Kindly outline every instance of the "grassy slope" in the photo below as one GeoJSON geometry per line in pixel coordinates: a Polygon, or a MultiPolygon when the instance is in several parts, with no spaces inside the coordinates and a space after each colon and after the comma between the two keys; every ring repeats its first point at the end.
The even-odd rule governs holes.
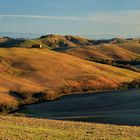
{"type": "Polygon", "coordinates": [[[128,70],[121,69],[106,65],[90,62],[65,54],[55,52],[47,50],[48,49],[26,49],[16,48],[13,48],[9,49],[0,49],[0,56],[3,61],[8,64],[2,64],[1,68],[2,67],[4,67],[2,72],[3,72],[0,76],[1,81],[0,83],[0,87],[5,88],[11,88],[14,86],[20,88],[29,89],[37,87],[38,89],[46,87],[55,88],[68,85],[74,86],[74,83],[77,87],[79,82],[80,85],[81,84],[85,81],[85,83],[89,82],[89,84],[98,88],[101,86],[103,87],[109,84],[110,84],[110,87],[114,87],[119,85],[119,83],[132,81],[134,78],[138,78],[140,75],[139,73],[132,72],[128,70]],[[97,87],[98,85],[99,83],[99,87],[97,87]]]}
{"type": "Polygon", "coordinates": [[[118,60],[116,59],[121,60],[127,61],[132,60],[133,60],[140,57],[140,46],[137,42],[137,44],[133,43],[135,44],[129,43],[126,43],[122,44],[108,44],[93,46],[79,47],[70,49],[64,52],[80,57],[81,58],[83,58],[90,59],[88,58],[93,57],[105,59],[118,60]]]}
{"type": "Polygon", "coordinates": [[[128,50],[135,53],[140,54],[140,43],[123,43],[125,44],[120,44],[119,46],[124,49],[128,50]]]}
{"type": "MultiPolygon", "coordinates": [[[[33,45],[38,44],[42,44],[40,45],[45,46],[41,41],[37,40],[25,40],[25,41],[20,43],[14,46],[21,47],[25,47],[26,45],[27,48],[31,48],[33,45]]],[[[46,47],[47,47],[47,46],[46,45],[46,47]]]]}
{"type": "Polygon", "coordinates": [[[6,38],[0,38],[0,48],[8,48],[15,47],[26,48],[30,48],[34,45],[39,44],[40,46],[40,44],[44,47],[50,48],[46,45],[44,44],[43,43],[41,40],[37,39],[20,39],[6,38]]]}
{"type": "Polygon", "coordinates": [[[58,47],[62,48],[65,47],[63,48],[68,47],[75,47],[79,46],[92,45],[92,43],[88,39],[76,36],[69,36],[53,35],[46,35],[48,36],[44,36],[39,39],[37,39],[43,43],[43,44],[47,44],[46,45],[51,47],[52,48],[60,48],[58,47]]]}
{"type": "Polygon", "coordinates": [[[30,140],[28,139],[41,140],[47,140],[45,139],[52,140],[72,140],[76,139],[77,140],[81,140],[108,139],[112,140],[113,139],[121,140],[128,139],[126,140],[133,139],[139,139],[140,135],[140,127],[120,126],[111,125],[107,125],[92,123],[71,122],[59,121],[43,119],[22,118],[4,116],[0,116],[0,129],[1,127],[0,135],[0,139],[17,139],[15,140],[23,139],[30,140]]]}
{"type": "MultiPolygon", "coordinates": [[[[91,57],[95,57],[105,59],[109,59],[130,60],[135,59],[140,57],[140,45],[139,41],[135,40],[136,39],[130,40],[126,40],[122,41],[119,43],[113,39],[109,41],[110,40],[91,40],[84,38],[76,36],[70,36],[52,35],[48,35],[46,36],[42,36],[41,38],[35,39],[26,39],[28,40],[21,39],[1,38],[0,39],[0,46],[3,47],[23,47],[30,48],[35,44],[40,44],[44,47],[46,47],[51,49],[55,49],[58,51],[64,51],[70,54],[72,54],[81,58],[85,58],[88,59],[91,57]],[[101,45],[94,45],[93,47],[93,44],[97,44],[96,43],[101,45]],[[71,49],[69,48],[74,47],[71,49]]],[[[120,39],[118,40],[122,40],[124,39],[120,39]]]]}
{"type": "MultiPolygon", "coordinates": [[[[51,96],[57,96],[56,94],[63,94],[71,92],[87,90],[94,90],[113,89],[119,87],[123,83],[130,82],[136,78],[140,78],[140,74],[132,71],[121,69],[106,65],[96,63],[83,60],[73,56],[69,55],[48,50],[49,49],[36,49],[16,48],[0,49],[0,50],[0,57],[2,61],[0,65],[0,84],[1,92],[6,92],[9,90],[24,91],[29,91],[33,93],[41,91],[47,90],[47,94],[51,96]]],[[[16,98],[14,98],[14,99],[16,103],[16,98]]],[[[27,102],[33,102],[30,100],[27,102]]],[[[28,94],[27,97],[28,99],[28,94]]],[[[49,97],[52,98],[54,97],[49,97]]]]}
{"type": "Polygon", "coordinates": [[[20,39],[4,38],[0,38],[0,47],[23,47],[30,48],[33,46],[31,45],[38,44],[42,44],[42,46],[46,47],[50,46],[51,48],[68,47],[74,47],[86,45],[92,45],[91,41],[85,38],[80,37],[76,36],[69,36],[53,35],[48,35],[37,39],[20,39]]]}

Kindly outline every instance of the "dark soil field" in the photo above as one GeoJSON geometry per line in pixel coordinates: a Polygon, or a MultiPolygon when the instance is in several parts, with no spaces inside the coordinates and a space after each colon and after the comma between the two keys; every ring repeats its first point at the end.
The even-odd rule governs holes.
{"type": "Polygon", "coordinates": [[[91,122],[106,123],[110,124],[127,125],[131,125],[140,126],[140,89],[130,89],[132,90],[122,91],[110,91],[86,94],[74,95],[66,95],[55,101],[42,103],[40,104],[26,106],[23,110],[19,111],[30,117],[46,118],[50,119],[59,120],[69,120],[76,121],[91,122]]]}

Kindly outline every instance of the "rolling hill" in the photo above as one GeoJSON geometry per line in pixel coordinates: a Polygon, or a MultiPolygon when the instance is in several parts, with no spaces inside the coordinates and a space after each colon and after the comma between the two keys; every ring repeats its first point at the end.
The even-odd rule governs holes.
{"type": "Polygon", "coordinates": [[[4,37],[0,38],[0,48],[8,48],[15,47],[26,48],[30,48],[34,45],[39,44],[40,46],[40,44],[44,47],[48,48],[48,46],[47,46],[40,41],[41,40],[34,39],[30,39],[16,38],[17,39],[7,37],[4,37]]]}
{"type": "Polygon", "coordinates": [[[132,71],[126,69],[122,69],[107,65],[94,62],[86,61],[92,57],[101,58],[105,60],[117,60],[130,61],[139,58],[140,51],[140,47],[139,40],[129,39],[128,40],[122,39],[100,40],[91,40],[80,37],[74,36],[46,35],[48,36],[43,36],[37,39],[15,39],[6,37],[0,38],[0,85],[1,99],[5,98],[0,105],[1,111],[8,110],[16,109],[19,105],[37,102],[41,102],[45,100],[52,100],[64,94],[87,91],[107,90],[112,89],[117,89],[125,86],[135,80],[140,78],[140,73],[132,71]],[[35,49],[31,47],[36,44],[41,44],[45,49],[35,49]]]}
{"type": "Polygon", "coordinates": [[[51,35],[42,36],[42,37],[35,39],[15,39],[6,37],[0,38],[0,47],[3,48],[17,47],[21,48],[30,48],[34,45],[38,44],[43,46],[44,48],[48,48],[53,50],[70,54],[80,57],[80,58],[89,59],[92,57],[107,60],[111,60],[130,61],[140,58],[140,40],[138,39],[124,39],[116,38],[108,40],[93,40],[77,36],[73,36],[67,35],[66,36],[56,35],[51,34],[51,35]]]}
{"type": "Polygon", "coordinates": [[[81,46],[92,45],[94,41],[92,40],[86,39],[81,37],[75,36],[67,36],[69,35],[65,36],[55,35],[51,34],[53,35],[48,35],[40,37],[41,38],[33,39],[21,39],[23,38],[19,39],[17,37],[17,39],[6,37],[4,37],[0,38],[0,47],[24,47],[29,48],[33,46],[31,45],[37,44],[41,44],[45,46],[43,47],[47,47],[47,46],[51,47],[51,49],[57,48],[74,47],[81,46]]]}
{"type": "Polygon", "coordinates": [[[61,48],[53,49],[56,51],[65,53],[76,56],[83,59],[99,63],[111,65],[117,67],[128,69],[130,70],[139,72],[140,70],[138,66],[140,65],[140,41],[137,39],[113,39],[111,40],[107,40],[101,41],[103,40],[97,40],[96,43],[94,42],[96,45],[92,45],[73,47],[61,48]]]}
{"type": "Polygon", "coordinates": [[[0,85],[1,93],[5,93],[6,95],[2,94],[1,98],[5,95],[7,100],[12,100],[12,102],[4,102],[1,106],[7,109],[7,108],[11,110],[11,107],[14,103],[14,108],[20,104],[24,104],[31,103],[48,99],[52,100],[61,95],[70,93],[74,92],[93,91],[102,90],[115,89],[119,88],[123,86],[123,84],[129,83],[136,79],[140,77],[140,73],[134,72],[127,70],[114,67],[107,65],[97,63],[84,60],[74,56],[49,50],[50,49],[38,49],[16,48],[0,48],[0,85]]]}
{"type": "Polygon", "coordinates": [[[114,60],[129,61],[136,60],[134,59],[140,58],[140,44],[138,43],[135,44],[131,43],[124,43],[122,44],[105,44],[90,46],[80,47],[72,48],[62,51],[63,52],[74,55],[74,56],[78,56],[78,57],[86,59],[90,59],[92,57],[98,58],[106,60],[114,60]]]}
{"type": "Polygon", "coordinates": [[[63,52],[66,53],[83,58],[87,60],[93,57],[94,58],[107,60],[118,61],[132,61],[140,59],[140,40],[131,38],[129,39],[125,39],[117,38],[105,40],[93,40],[80,37],[76,36],[70,36],[50,35],[46,35],[48,36],[43,36],[40,38],[36,40],[38,40],[47,46],[48,46],[52,49],[59,52],[63,52]]]}
{"type": "Polygon", "coordinates": [[[94,44],[94,40],[91,40],[77,36],[72,36],[68,35],[64,36],[59,35],[55,35],[51,34],[53,35],[41,36],[43,37],[39,38],[39,40],[48,46],[49,46],[54,49],[57,48],[61,48],[59,49],[64,48],[74,47],[83,46],[92,45],[94,44]]]}

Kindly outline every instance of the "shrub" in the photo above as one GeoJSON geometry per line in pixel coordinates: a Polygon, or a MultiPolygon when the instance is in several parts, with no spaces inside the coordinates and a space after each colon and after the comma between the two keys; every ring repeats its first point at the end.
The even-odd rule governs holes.
{"type": "Polygon", "coordinates": [[[17,110],[19,105],[18,101],[15,99],[17,98],[15,98],[10,95],[6,93],[0,93],[0,112],[3,112],[8,113],[14,110],[17,110]]]}

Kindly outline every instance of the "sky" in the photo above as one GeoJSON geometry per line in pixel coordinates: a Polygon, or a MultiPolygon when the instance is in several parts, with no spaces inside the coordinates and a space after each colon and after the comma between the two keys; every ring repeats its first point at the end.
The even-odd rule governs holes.
{"type": "Polygon", "coordinates": [[[140,0],[0,0],[0,32],[13,32],[24,33],[47,34],[61,34],[82,35],[97,36],[101,37],[110,36],[115,37],[113,36],[122,37],[140,37],[140,0]]]}

